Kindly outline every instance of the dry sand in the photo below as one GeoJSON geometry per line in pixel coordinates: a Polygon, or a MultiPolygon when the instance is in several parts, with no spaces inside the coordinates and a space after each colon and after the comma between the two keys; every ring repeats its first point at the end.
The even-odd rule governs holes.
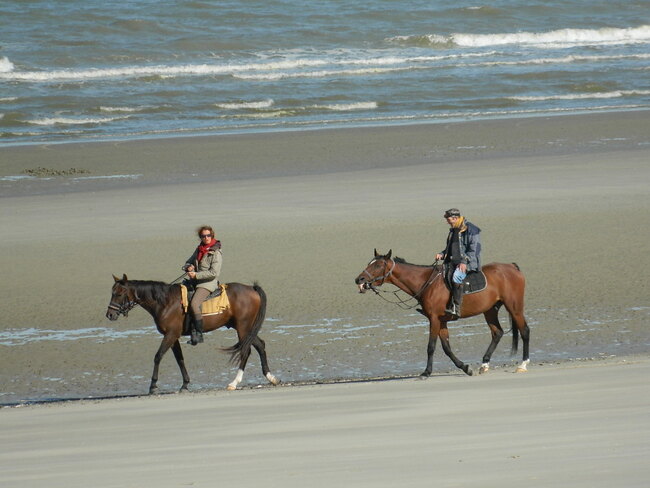
{"type": "MultiPolygon", "coordinates": [[[[140,309],[112,324],[104,317],[114,273],[136,279],[174,280],[196,242],[192,232],[202,222],[213,224],[224,244],[223,281],[260,282],[269,296],[268,319],[262,330],[274,373],[287,384],[344,379],[417,375],[424,368],[427,329],[422,317],[356,291],[353,280],[378,248],[424,265],[442,247],[447,231],[440,213],[454,205],[483,229],[484,261],[516,261],[527,276],[527,317],[532,329],[530,374],[513,376],[508,344],[501,344],[494,357],[495,371],[486,377],[468,378],[456,372],[441,350],[436,351],[433,378],[256,390],[261,378],[258,359],[251,358],[242,392],[85,401],[0,409],[2,486],[212,486],[219,484],[290,486],[516,486],[643,486],[647,476],[649,307],[647,281],[640,272],[648,268],[650,252],[650,115],[646,112],[626,113],[405,127],[147,141],[0,148],[0,268],[5,278],[0,286],[0,403],[12,404],[48,398],[110,397],[145,393],[158,341],[149,316],[140,309]],[[116,337],[59,340],[54,333],[83,329],[120,332],[116,337]],[[43,178],[14,181],[24,170],[39,169],[43,178]]],[[[214,348],[234,343],[231,331],[211,333],[202,347],[184,349],[194,391],[225,387],[235,372],[214,348]]],[[[477,366],[490,338],[479,317],[451,326],[451,344],[461,359],[477,366]]],[[[162,361],[160,385],[165,392],[179,388],[181,379],[171,354],[162,361]]]]}
{"type": "Polygon", "coordinates": [[[179,395],[76,402],[0,410],[0,466],[3,486],[27,488],[268,486],[272,487],[481,487],[485,488],[534,487],[646,487],[650,473],[648,466],[650,423],[648,414],[650,359],[622,363],[598,362],[580,366],[543,366],[524,376],[502,372],[472,378],[457,374],[422,380],[403,380],[179,395]]]}

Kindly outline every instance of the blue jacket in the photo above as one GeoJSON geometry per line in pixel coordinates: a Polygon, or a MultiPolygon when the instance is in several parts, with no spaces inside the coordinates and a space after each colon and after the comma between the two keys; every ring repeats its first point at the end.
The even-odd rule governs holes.
{"type": "MultiPolygon", "coordinates": [[[[464,232],[460,232],[459,234],[461,258],[467,265],[468,271],[478,271],[481,267],[481,262],[480,258],[481,248],[480,235],[481,229],[475,225],[466,220],[465,225],[467,228],[464,232]]],[[[446,249],[441,252],[444,261],[447,257],[447,253],[451,248],[451,241],[453,234],[453,229],[450,229],[447,239],[446,249]]]]}

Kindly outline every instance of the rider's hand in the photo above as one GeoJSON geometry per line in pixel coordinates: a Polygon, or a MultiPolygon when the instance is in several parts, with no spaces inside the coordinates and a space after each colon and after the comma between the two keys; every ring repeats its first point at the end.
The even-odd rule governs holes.
{"type": "Polygon", "coordinates": [[[439,253],[437,253],[435,257],[436,260],[439,260],[443,258],[443,254],[439,253]]]}
{"type": "Polygon", "coordinates": [[[189,265],[188,265],[183,269],[187,272],[193,272],[195,270],[193,265],[191,264],[189,265]]]}
{"type": "Polygon", "coordinates": [[[467,272],[467,265],[464,263],[462,263],[458,265],[458,269],[462,272],[465,273],[467,272]]]}
{"type": "Polygon", "coordinates": [[[191,279],[194,279],[196,275],[197,274],[193,271],[188,271],[187,274],[191,279]]]}

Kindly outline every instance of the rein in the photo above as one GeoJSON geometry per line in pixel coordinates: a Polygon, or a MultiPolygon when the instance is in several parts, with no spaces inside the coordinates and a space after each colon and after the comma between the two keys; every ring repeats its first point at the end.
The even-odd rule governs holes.
{"type": "MultiPolygon", "coordinates": [[[[379,290],[371,283],[369,288],[378,296],[389,303],[394,304],[404,310],[412,309],[419,305],[419,299],[424,292],[436,279],[442,275],[441,271],[436,274],[436,265],[439,261],[437,260],[432,264],[433,268],[430,275],[418,292],[405,299],[401,298],[397,293],[402,290],[392,291],[387,291],[379,290]],[[383,296],[382,293],[387,294],[393,294],[397,301],[392,301],[383,296]],[[416,303],[410,304],[413,300],[416,303]]],[[[395,261],[391,259],[393,265],[389,273],[383,277],[384,281],[390,275],[395,267],[395,261]]],[[[384,282],[383,280],[382,283],[377,286],[381,286],[384,282]]]]}

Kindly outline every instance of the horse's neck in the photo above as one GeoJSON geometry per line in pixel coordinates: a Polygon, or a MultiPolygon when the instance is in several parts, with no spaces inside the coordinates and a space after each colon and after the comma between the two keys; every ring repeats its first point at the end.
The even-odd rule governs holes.
{"type": "Polygon", "coordinates": [[[391,283],[412,296],[420,292],[427,281],[432,277],[432,273],[436,273],[435,268],[406,264],[397,264],[391,276],[391,283]]]}
{"type": "Polygon", "coordinates": [[[133,283],[139,305],[148,312],[156,319],[167,306],[170,302],[170,295],[173,293],[174,285],[168,285],[166,291],[166,300],[163,302],[156,301],[151,295],[151,293],[145,293],[145,289],[152,287],[152,282],[142,281],[133,283]]]}

